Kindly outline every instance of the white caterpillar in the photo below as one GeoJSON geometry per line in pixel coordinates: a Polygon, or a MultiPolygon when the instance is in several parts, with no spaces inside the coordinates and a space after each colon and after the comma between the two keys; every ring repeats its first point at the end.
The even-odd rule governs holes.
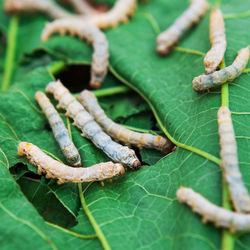
{"type": "Polygon", "coordinates": [[[240,231],[250,231],[250,215],[248,215],[241,213],[232,212],[214,205],[202,196],[189,188],[181,187],[177,191],[177,197],[179,202],[188,204],[192,208],[193,212],[197,213],[203,217],[202,220],[203,223],[206,223],[207,221],[212,222],[218,227],[228,228],[232,233],[240,231]]]}
{"type": "Polygon", "coordinates": [[[213,72],[212,74],[206,75],[201,75],[193,79],[193,89],[198,92],[207,90],[211,88],[219,86],[226,82],[229,82],[233,80],[239,76],[244,70],[248,62],[249,56],[249,46],[247,47],[242,49],[238,51],[238,54],[232,65],[218,71],[213,72]]]}
{"type": "Polygon", "coordinates": [[[17,13],[25,11],[30,12],[38,11],[47,14],[50,18],[55,19],[69,17],[72,15],[66,11],[54,2],[50,0],[5,0],[4,8],[6,12],[11,13],[17,13]]]}
{"type": "Polygon", "coordinates": [[[78,97],[79,101],[94,118],[107,134],[109,134],[114,140],[120,141],[126,145],[134,145],[140,148],[154,148],[164,153],[168,153],[172,147],[172,143],[160,136],[155,136],[150,134],[131,131],[117,124],[108,118],[100,106],[99,106],[97,98],[88,90],[83,90],[78,97]]]}
{"type": "Polygon", "coordinates": [[[49,83],[46,88],[46,92],[53,94],[55,99],[59,101],[58,107],[67,110],[66,115],[73,119],[74,121],[73,125],[78,127],[82,132],[82,136],[87,137],[111,159],[115,162],[119,162],[123,164],[132,168],[138,168],[141,164],[137,158],[134,151],[113,141],[101,128],[94,120],[94,119],[62,84],[60,81],[49,83]]]}
{"type": "Polygon", "coordinates": [[[224,56],[224,55],[226,48],[226,44],[225,27],[224,22],[223,15],[219,9],[213,9],[210,16],[210,39],[212,47],[211,48],[207,53],[204,59],[205,69],[206,74],[210,74],[214,72],[221,62],[224,56]]]}
{"type": "Polygon", "coordinates": [[[58,179],[58,184],[61,184],[69,182],[78,183],[96,181],[100,181],[122,175],[126,172],[121,164],[114,164],[113,162],[109,162],[97,164],[87,168],[74,168],[63,164],[55,160],[44,153],[36,146],[30,143],[26,142],[21,142],[18,147],[18,154],[21,156],[26,155],[30,163],[38,167],[38,174],[46,173],[46,178],[51,178],[58,179]]]}
{"type": "Polygon", "coordinates": [[[115,4],[112,9],[107,12],[99,14],[91,15],[93,16],[87,17],[88,21],[92,23],[101,29],[104,29],[112,27],[116,27],[119,23],[123,22],[124,23],[128,22],[128,17],[132,15],[133,15],[134,12],[137,6],[137,1],[135,0],[118,0],[115,4]]]}
{"type": "Polygon", "coordinates": [[[233,204],[237,212],[248,213],[250,212],[250,197],[242,179],[242,176],[239,169],[238,163],[237,148],[234,131],[232,123],[230,110],[225,106],[221,106],[218,112],[218,131],[220,138],[220,144],[221,148],[220,155],[222,162],[221,166],[223,171],[223,175],[229,185],[229,188],[233,204]]]}
{"type": "Polygon", "coordinates": [[[94,51],[92,58],[91,75],[91,79],[90,86],[94,88],[99,88],[101,83],[104,79],[107,73],[108,69],[107,69],[109,64],[108,60],[109,56],[108,47],[108,43],[104,34],[101,30],[94,26],[89,23],[85,23],[74,18],[69,19],[60,19],[46,25],[45,29],[43,31],[42,36],[42,40],[45,41],[55,32],[60,32],[63,36],[66,32],[70,32],[71,35],[77,35],[81,39],[85,39],[93,45],[94,51]]]}
{"type": "Polygon", "coordinates": [[[176,44],[185,31],[189,29],[194,23],[198,23],[199,22],[199,18],[205,14],[209,6],[206,0],[191,0],[191,4],[188,9],[184,11],[182,15],[176,19],[174,23],[166,30],[160,34],[157,38],[157,50],[159,54],[163,55],[167,55],[174,44],[176,44]]]}
{"type": "Polygon", "coordinates": [[[54,136],[60,147],[63,153],[70,165],[77,167],[81,166],[81,159],[78,151],[70,138],[68,131],[65,126],[63,121],[58,113],[50,101],[43,92],[39,91],[35,93],[35,99],[39,104],[47,118],[52,129],[54,136]]]}

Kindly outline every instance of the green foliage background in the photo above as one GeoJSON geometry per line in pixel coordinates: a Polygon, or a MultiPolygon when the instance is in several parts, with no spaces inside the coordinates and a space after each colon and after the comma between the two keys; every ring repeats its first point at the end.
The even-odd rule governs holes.
{"type": "MultiPolygon", "coordinates": [[[[126,85],[134,91],[117,95],[106,97],[99,92],[100,103],[111,118],[128,126],[150,131],[160,129],[178,146],[177,150],[164,157],[154,150],[142,150],[140,154],[145,165],[137,172],[128,171],[125,176],[101,187],[99,183],[83,184],[82,189],[74,184],[66,184],[59,186],[52,180],[48,181],[36,175],[36,169],[16,154],[19,141],[30,141],[65,162],[51,131],[47,129],[47,122],[33,98],[36,91],[43,90],[47,83],[53,79],[51,72],[57,65],[89,65],[91,61],[92,48],[76,38],[54,36],[46,43],[40,42],[40,33],[48,19],[44,16],[38,15],[11,17],[6,16],[1,7],[0,20],[0,79],[2,84],[5,70],[4,60],[7,43],[6,36],[13,26],[17,27],[17,37],[13,36],[17,45],[11,82],[12,86],[0,94],[0,237],[1,249],[99,249],[103,247],[117,249],[221,249],[249,249],[250,241],[249,234],[231,235],[210,225],[203,225],[199,216],[195,215],[188,207],[178,203],[175,193],[180,185],[190,187],[218,205],[222,206],[222,190],[226,190],[222,183],[222,177],[219,165],[219,149],[216,114],[221,102],[221,90],[217,89],[205,94],[197,94],[192,89],[192,78],[204,72],[203,56],[210,47],[209,36],[209,13],[201,20],[200,24],[187,33],[171,54],[164,58],[158,56],[155,51],[155,41],[157,34],[171,24],[183,11],[188,5],[188,1],[153,0],[148,3],[140,3],[135,15],[128,24],[105,31],[110,45],[110,74],[103,85],[102,89],[126,85]],[[81,204],[78,194],[83,194],[81,204]],[[222,245],[223,240],[229,245],[222,245]]],[[[249,75],[247,71],[229,85],[229,106],[232,112],[238,147],[240,166],[246,186],[250,189],[250,140],[249,127],[250,122],[249,75]]],[[[228,46],[225,57],[226,65],[231,64],[235,57],[237,50],[248,45],[250,40],[249,26],[250,20],[249,1],[224,0],[219,6],[225,15],[228,46]]],[[[83,163],[85,167],[109,159],[88,141],[80,136],[80,132],[73,127],[69,126],[74,141],[81,154],[83,163]]],[[[82,79],[82,89],[88,85],[82,79]]],[[[66,125],[71,123],[64,118],[66,125]]],[[[75,87],[73,83],[70,89],[75,87]]]]}

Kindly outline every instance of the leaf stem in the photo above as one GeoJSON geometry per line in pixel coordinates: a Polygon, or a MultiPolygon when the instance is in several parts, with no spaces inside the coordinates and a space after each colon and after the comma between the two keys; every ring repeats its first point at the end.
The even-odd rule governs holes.
{"type": "Polygon", "coordinates": [[[4,69],[3,80],[1,86],[0,91],[4,91],[5,90],[9,87],[13,71],[14,67],[15,56],[16,48],[17,36],[19,19],[17,15],[15,15],[11,17],[11,21],[10,21],[8,34],[7,39],[7,47],[5,59],[4,69]]]}
{"type": "MultiPolygon", "coordinates": [[[[235,239],[231,233],[228,230],[224,229],[223,230],[222,235],[221,250],[232,250],[234,249],[234,245],[235,239]]],[[[230,195],[227,182],[223,179],[222,182],[222,204],[223,208],[227,209],[228,210],[232,210],[230,200],[230,195]]]]}
{"type": "Polygon", "coordinates": [[[67,229],[52,223],[46,221],[46,225],[47,223],[48,225],[58,229],[65,232],[78,238],[81,238],[87,240],[97,238],[97,235],[96,234],[88,235],[81,234],[67,229]]]}
{"type": "Polygon", "coordinates": [[[151,133],[155,135],[161,134],[162,132],[163,131],[158,131],[145,129],[139,128],[134,127],[123,124],[118,124],[128,129],[136,132],[147,133],[151,133]]]}
{"type": "MultiPolygon", "coordinates": [[[[104,249],[105,250],[111,250],[111,249],[104,235],[99,226],[95,220],[95,219],[89,210],[86,204],[84,197],[82,188],[82,184],[80,183],[78,183],[78,187],[79,195],[81,203],[83,210],[87,216],[90,222],[96,233],[95,235],[99,240],[104,249]]],[[[68,125],[68,129],[72,140],[71,127],[69,122],[66,124],[68,125]]],[[[66,120],[69,121],[69,120],[69,119],[66,120]]]]}
{"type": "Polygon", "coordinates": [[[96,234],[100,241],[104,249],[105,250],[111,250],[111,249],[106,239],[106,238],[101,230],[99,226],[95,220],[95,219],[89,210],[86,204],[84,197],[82,188],[82,184],[80,182],[78,185],[79,194],[81,203],[84,211],[88,217],[90,222],[94,229],[96,233],[96,234]]]}
{"type": "MultiPolygon", "coordinates": [[[[235,240],[233,236],[228,230],[224,229],[223,230],[222,235],[221,250],[233,250],[234,248],[234,242],[235,240]]],[[[228,186],[227,182],[226,182],[223,177],[222,182],[222,207],[226,209],[231,211],[232,209],[230,202],[230,195],[228,186]]],[[[221,101],[222,105],[229,107],[229,90],[228,83],[226,83],[222,85],[221,90],[221,101]]],[[[222,64],[221,62],[220,69],[225,68],[225,61],[223,58],[222,64]]]]}
{"type": "Polygon", "coordinates": [[[50,75],[54,75],[57,74],[63,70],[67,66],[65,62],[63,61],[57,61],[51,65],[47,67],[47,69],[50,74],[50,75]]]}
{"type": "Polygon", "coordinates": [[[224,19],[229,19],[238,18],[242,18],[250,16],[250,11],[248,11],[241,13],[225,14],[223,15],[224,19]]]}
{"type": "Polygon", "coordinates": [[[92,93],[95,94],[96,97],[102,97],[112,95],[124,93],[130,92],[132,90],[129,87],[125,86],[120,86],[116,87],[113,87],[96,90],[93,90],[92,93]]]}
{"type": "Polygon", "coordinates": [[[176,51],[188,53],[198,55],[205,56],[205,53],[202,52],[197,50],[190,49],[177,46],[175,47],[174,48],[175,52],[176,51]]]}
{"type": "Polygon", "coordinates": [[[247,69],[244,69],[243,73],[249,73],[250,72],[250,68],[245,68],[247,69]]]}
{"type": "MultiPolygon", "coordinates": [[[[226,83],[222,85],[221,90],[221,99],[222,105],[227,106],[228,108],[229,104],[229,92],[228,83],[226,83]]],[[[224,58],[223,60],[220,67],[221,69],[224,68],[225,68],[225,63],[224,58]]]]}

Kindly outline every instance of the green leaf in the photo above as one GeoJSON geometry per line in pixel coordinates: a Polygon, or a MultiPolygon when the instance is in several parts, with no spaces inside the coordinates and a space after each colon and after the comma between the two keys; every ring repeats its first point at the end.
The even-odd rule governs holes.
{"type": "Polygon", "coordinates": [[[78,235],[59,227],[54,227],[53,224],[47,224],[38,213],[28,200],[23,195],[19,188],[19,187],[11,176],[8,170],[8,165],[6,155],[1,151],[2,153],[0,157],[0,183],[2,187],[0,197],[0,211],[1,209],[0,217],[1,221],[0,228],[1,233],[0,237],[1,243],[1,249],[34,249],[34,247],[38,249],[66,249],[72,247],[76,248],[80,245],[88,248],[95,248],[99,246],[97,239],[87,240],[83,240],[84,235],[78,235]]]}
{"type": "MultiPolygon", "coordinates": [[[[219,166],[219,145],[216,115],[218,108],[221,104],[221,90],[217,89],[205,94],[198,94],[192,91],[192,78],[204,72],[203,55],[210,47],[208,32],[209,18],[208,14],[201,20],[200,24],[188,31],[179,44],[168,57],[159,57],[155,51],[157,33],[170,25],[185,9],[188,5],[187,1],[169,1],[159,0],[140,5],[135,17],[127,24],[106,31],[110,46],[110,70],[114,76],[140,94],[147,102],[154,114],[160,127],[178,146],[177,150],[163,158],[152,166],[144,166],[140,171],[128,173],[113,183],[106,183],[103,189],[97,182],[83,187],[87,208],[95,220],[92,226],[98,226],[103,234],[105,239],[112,248],[127,249],[143,248],[156,249],[219,249],[223,235],[221,230],[211,225],[203,225],[199,216],[195,214],[187,207],[177,202],[175,192],[180,185],[190,187],[218,205],[222,205],[222,178],[219,166]]],[[[0,140],[10,167],[19,162],[27,162],[16,155],[18,140],[28,140],[48,151],[60,159],[65,160],[53,138],[52,132],[45,129],[46,121],[43,115],[39,113],[38,108],[33,99],[35,91],[42,90],[51,78],[43,67],[27,75],[24,79],[0,96],[1,109],[0,140]]],[[[90,64],[92,48],[74,38],[54,36],[44,45],[38,40],[45,21],[41,17],[33,18],[29,17],[20,22],[26,22],[27,27],[34,28],[34,38],[28,43],[20,42],[22,49],[17,53],[21,58],[27,51],[46,52],[55,58],[69,63],[90,64]]],[[[244,74],[229,85],[229,107],[234,112],[233,119],[237,138],[240,166],[244,180],[248,188],[250,184],[249,159],[249,105],[248,91],[249,74],[244,74]]],[[[228,48],[225,57],[226,65],[231,64],[239,48],[247,46],[250,40],[249,27],[250,16],[242,17],[235,14],[225,20],[226,24],[228,48]]],[[[81,233],[93,233],[86,210],[79,210],[79,202],[76,195],[76,187],[70,184],[61,188],[54,184],[52,190],[64,207],[77,217],[78,225],[71,229],[81,233]]],[[[88,141],[80,137],[80,132],[72,128],[73,139],[79,149],[85,167],[108,159],[88,141]]],[[[222,13],[228,14],[245,12],[248,7],[248,1],[229,0],[221,3],[222,13]]],[[[249,234],[235,235],[235,249],[247,249],[249,245],[249,234]]],[[[152,164],[157,154],[147,155],[141,153],[146,162],[152,164]]],[[[124,114],[119,114],[128,104],[128,100],[126,105],[117,107],[116,117],[120,117],[124,114]]],[[[126,110],[126,118],[131,119],[139,119],[135,113],[141,108],[137,108],[131,118],[126,110]]],[[[153,124],[146,128],[145,121],[151,120],[143,116],[143,128],[152,129],[153,124]]],[[[20,26],[21,34],[25,34],[25,27],[20,26]]],[[[231,245],[226,249],[232,249],[231,245]]]]}
{"type": "Polygon", "coordinates": [[[41,216],[47,221],[61,226],[67,228],[73,227],[76,223],[74,220],[74,216],[66,210],[64,206],[60,203],[51,190],[47,185],[43,185],[40,180],[24,177],[19,179],[17,183],[18,183],[22,191],[28,199],[35,207],[41,216]]]}

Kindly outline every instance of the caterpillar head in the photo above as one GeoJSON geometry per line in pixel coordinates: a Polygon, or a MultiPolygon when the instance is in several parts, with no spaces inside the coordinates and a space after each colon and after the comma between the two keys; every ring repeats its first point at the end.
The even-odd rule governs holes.
{"type": "Polygon", "coordinates": [[[30,151],[30,150],[34,145],[30,143],[26,142],[21,142],[20,144],[19,142],[18,150],[18,154],[21,156],[26,155],[26,153],[30,151]]]}

